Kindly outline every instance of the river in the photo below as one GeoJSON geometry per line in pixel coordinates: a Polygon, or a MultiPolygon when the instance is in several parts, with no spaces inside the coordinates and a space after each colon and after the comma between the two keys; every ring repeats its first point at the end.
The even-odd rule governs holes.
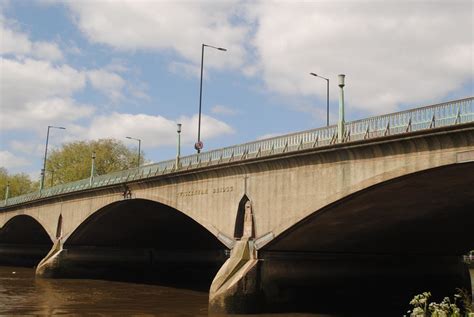
{"type": "MultiPolygon", "coordinates": [[[[36,279],[32,268],[11,267],[0,267],[0,316],[19,315],[37,315],[44,316],[65,314],[70,315],[89,315],[102,316],[117,315],[126,316],[137,315],[181,317],[188,316],[207,316],[208,293],[160,286],[85,279],[36,279]]],[[[334,316],[332,315],[304,314],[287,314],[258,315],[259,317],[268,316],[334,316]]],[[[471,269],[471,281],[474,290],[474,269],[471,269]]]]}

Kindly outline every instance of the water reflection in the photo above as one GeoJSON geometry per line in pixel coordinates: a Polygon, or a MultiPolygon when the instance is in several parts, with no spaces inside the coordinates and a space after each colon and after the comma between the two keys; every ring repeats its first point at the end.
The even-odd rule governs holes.
{"type": "Polygon", "coordinates": [[[35,279],[33,269],[29,269],[13,267],[0,267],[0,315],[9,315],[13,314],[28,315],[87,314],[109,315],[113,314],[124,315],[134,315],[143,314],[169,316],[207,316],[207,309],[208,293],[148,285],[95,280],[49,279],[35,279]]]}
{"type": "MultiPolygon", "coordinates": [[[[34,269],[14,267],[0,267],[0,315],[56,315],[60,314],[79,315],[93,314],[99,316],[122,315],[180,316],[207,316],[208,293],[159,286],[95,280],[51,279],[35,279],[34,269]]],[[[258,317],[269,316],[306,316],[332,317],[336,315],[300,314],[286,314],[257,315],[258,317]]],[[[474,270],[471,270],[471,280],[474,289],[474,270]]],[[[253,315],[244,315],[248,317],[253,315]]],[[[399,316],[403,315],[402,311],[399,316]]]]}

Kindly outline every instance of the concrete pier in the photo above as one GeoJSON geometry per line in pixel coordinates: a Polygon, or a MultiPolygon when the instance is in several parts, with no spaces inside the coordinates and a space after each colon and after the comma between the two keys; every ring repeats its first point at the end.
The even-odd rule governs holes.
{"type": "Polygon", "coordinates": [[[229,258],[218,272],[211,285],[209,297],[209,313],[248,313],[257,312],[261,304],[258,262],[252,242],[247,238],[237,242],[229,258]]]}
{"type": "Polygon", "coordinates": [[[360,255],[323,255],[262,253],[262,259],[254,259],[249,254],[249,242],[242,241],[215,278],[211,288],[209,310],[211,314],[228,313],[284,312],[352,313],[367,312],[367,307],[373,308],[374,312],[380,309],[387,313],[391,311],[403,312],[409,309],[409,303],[414,295],[427,291],[432,292],[432,299],[439,302],[446,296],[452,297],[458,288],[470,291],[471,287],[469,271],[460,257],[435,257],[360,255]]]}

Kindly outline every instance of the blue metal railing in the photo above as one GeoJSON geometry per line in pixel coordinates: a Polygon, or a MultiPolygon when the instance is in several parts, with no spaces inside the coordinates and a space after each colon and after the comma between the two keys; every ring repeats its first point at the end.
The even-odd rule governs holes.
{"type": "MultiPolygon", "coordinates": [[[[99,176],[94,177],[92,183],[89,178],[44,189],[40,192],[35,192],[11,198],[0,202],[0,206],[9,206],[44,198],[83,190],[103,187],[156,176],[164,174],[234,161],[267,156],[287,152],[330,145],[337,142],[337,125],[304,131],[232,146],[192,155],[181,157],[178,169],[175,159],[99,176]]],[[[345,134],[343,138],[344,142],[348,142],[416,131],[471,122],[474,122],[474,97],[463,99],[364,119],[345,123],[345,134]]]]}

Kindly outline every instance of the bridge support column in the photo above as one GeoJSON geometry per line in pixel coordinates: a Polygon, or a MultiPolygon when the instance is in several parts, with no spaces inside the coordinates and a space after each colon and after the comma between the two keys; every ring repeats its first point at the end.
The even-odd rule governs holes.
{"type": "Polygon", "coordinates": [[[248,313],[257,311],[260,297],[259,270],[259,262],[254,245],[254,238],[253,217],[250,200],[245,203],[245,213],[243,227],[243,235],[241,240],[237,241],[232,249],[230,257],[224,264],[218,272],[211,285],[209,297],[209,313],[248,313]]]}
{"type": "Polygon", "coordinates": [[[248,239],[243,239],[235,244],[230,257],[224,264],[218,272],[211,285],[209,297],[209,313],[246,313],[255,312],[258,306],[260,289],[259,280],[259,261],[256,257],[256,253],[253,245],[253,241],[248,239]]]}
{"type": "Polygon", "coordinates": [[[60,238],[57,239],[49,253],[43,258],[37,266],[36,271],[36,276],[40,277],[51,278],[57,277],[60,275],[61,267],[61,260],[64,255],[65,251],[63,248],[63,244],[60,238]]]}

